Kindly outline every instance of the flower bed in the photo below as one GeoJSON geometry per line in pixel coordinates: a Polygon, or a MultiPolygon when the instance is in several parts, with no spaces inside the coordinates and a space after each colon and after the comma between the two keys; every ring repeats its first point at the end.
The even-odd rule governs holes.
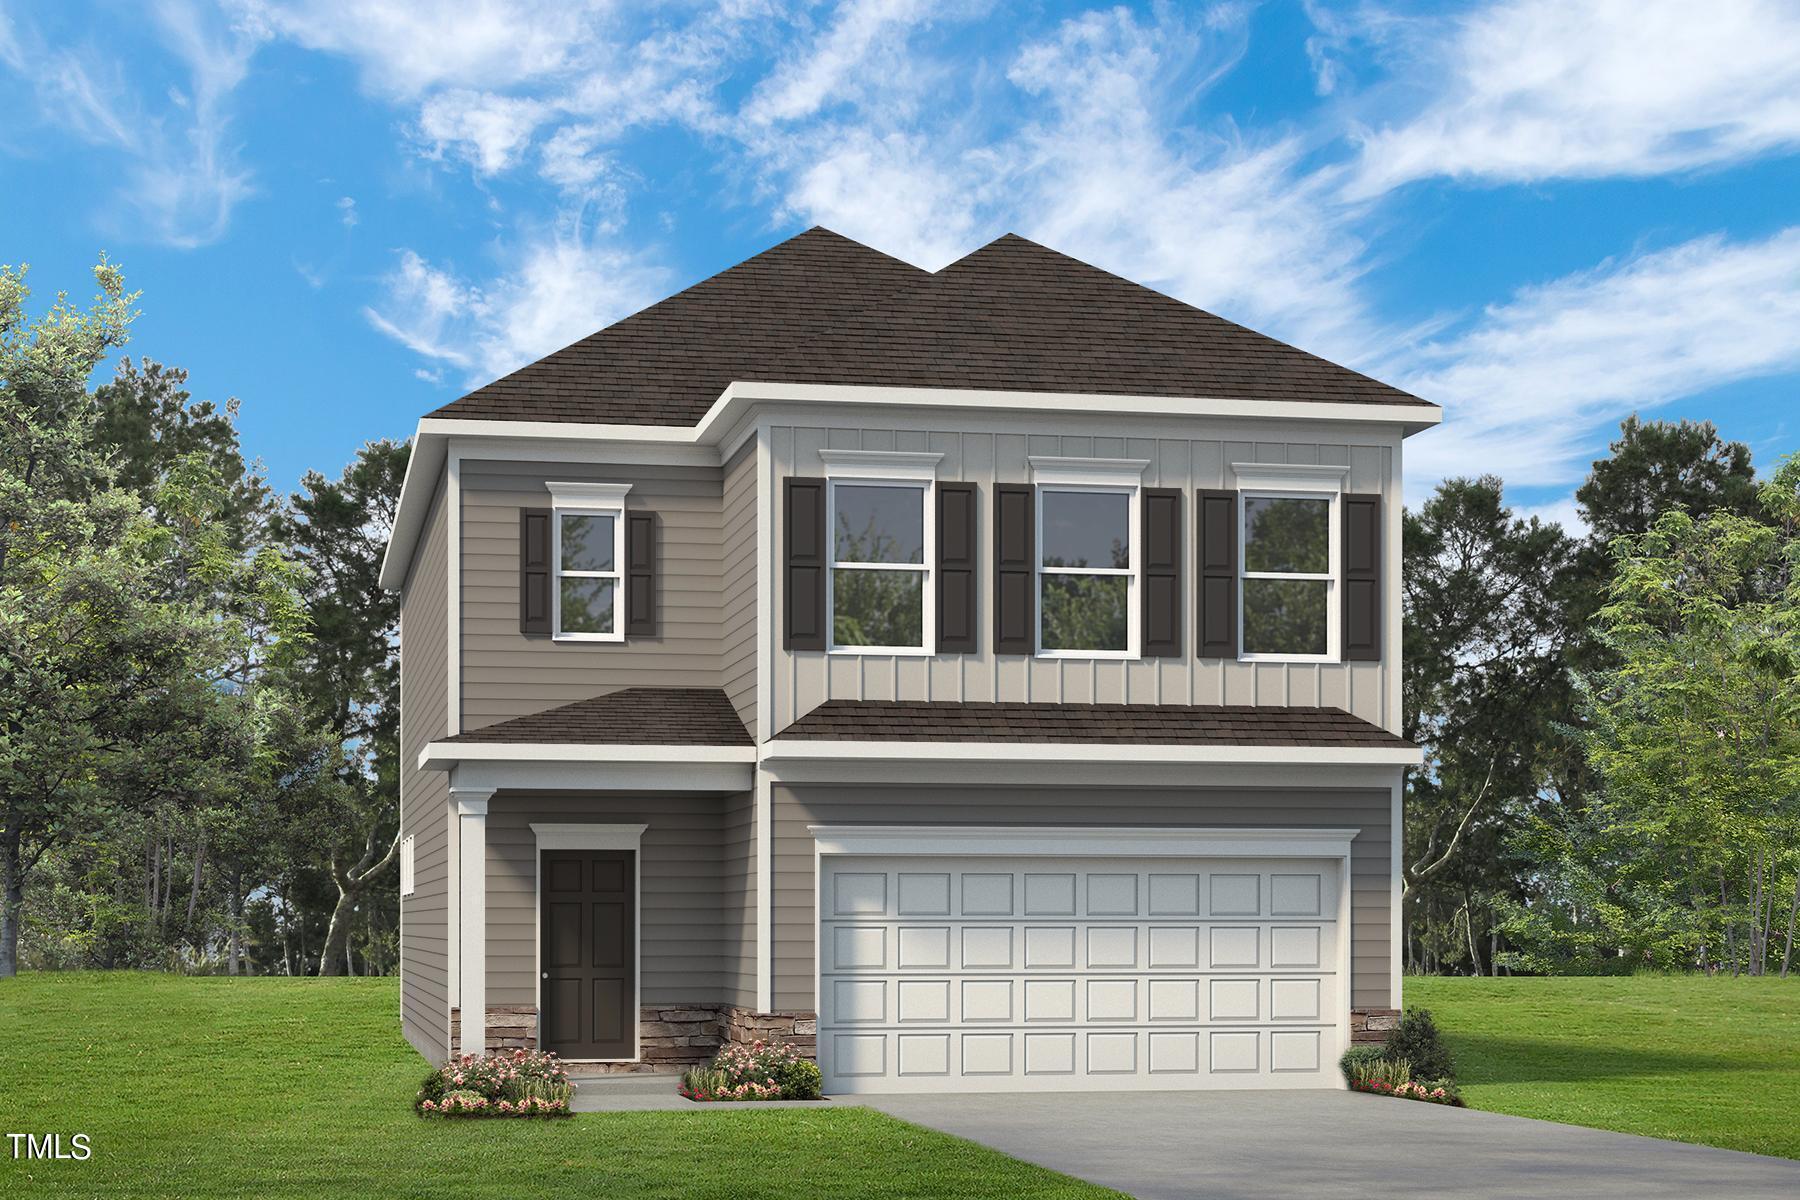
{"type": "Polygon", "coordinates": [[[756,1042],[749,1045],[733,1044],[723,1047],[708,1066],[691,1069],[684,1074],[679,1094],[691,1100],[706,1102],[721,1101],[820,1100],[822,1079],[818,1066],[791,1044],[756,1042]]]}
{"type": "Polygon", "coordinates": [[[1398,1027],[1382,1046],[1353,1046],[1340,1058],[1340,1066],[1350,1090],[1459,1107],[1465,1106],[1455,1086],[1451,1060],[1427,1011],[1409,1008],[1398,1027]],[[1413,1079],[1414,1072],[1422,1068],[1433,1073],[1431,1078],[1413,1079]]]}
{"type": "Polygon", "coordinates": [[[572,1089],[565,1070],[554,1054],[518,1050],[509,1054],[463,1055],[427,1075],[415,1100],[415,1110],[422,1116],[467,1117],[552,1117],[569,1115],[572,1089]]]}

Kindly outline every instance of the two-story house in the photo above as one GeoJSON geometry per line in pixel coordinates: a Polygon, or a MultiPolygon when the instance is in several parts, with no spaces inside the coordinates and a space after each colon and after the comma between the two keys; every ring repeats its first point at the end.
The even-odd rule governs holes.
{"type": "Polygon", "coordinates": [[[527,1044],[622,1067],[702,1061],[726,1038],[782,1037],[816,1047],[829,1092],[1334,1086],[1340,1048],[1399,1006],[1400,791],[1419,752],[1399,736],[1402,441],[1441,419],[1428,402],[1012,235],[932,274],[815,228],[436,411],[422,420],[382,578],[402,603],[402,1005],[405,1034],[425,1056],[527,1044]]]}

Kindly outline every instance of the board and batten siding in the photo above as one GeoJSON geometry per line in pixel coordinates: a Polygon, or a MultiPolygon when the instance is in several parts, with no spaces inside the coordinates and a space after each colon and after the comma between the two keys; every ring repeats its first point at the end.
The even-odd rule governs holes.
{"type": "Polygon", "coordinates": [[[448,1057],[449,1036],[448,933],[448,838],[449,834],[448,777],[445,772],[417,768],[419,750],[447,731],[448,607],[448,511],[445,486],[440,479],[401,597],[399,645],[401,658],[400,761],[401,836],[414,838],[414,893],[401,897],[401,1003],[403,1032],[411,1044],[435,1064],[448,1057]]]}
{"type": "MultiPolygon", "coordinates": [[[[994,484],[1031,482],[1031,456],[1091,457],[1148,460],[1143,486],[1185,489],[1189,496],[1183,512],[1183,656],[1130,661],[1039,658],[993,654],[992,561],[979,573],[980,651],[920,657],[773,650],[772,713],[762,714],[769,732],[778,731],[827,699],[1336,706],[1386,728],[1398,728],[1399,714],[1390,710],[1387,670],[1396,648],[1387,648],[1387,662],[1260,663],[1194,658],[1193,490],[1237,487],[1231,463],[1346,465],[1345,491],[1382,494],[1385,507],[1398,505],[1399,431],[1353,425],[1300,441],[1301,423],[1186,421],[1174,437],[1170,426],[1132,420],[1063,422],[1067,428],[1108,429],[1108,433],[1033,432],[1016,421],[995,417],[985,429],[911,426],[886,428],[774,424],[767,433],[776,478],[825,475],[820,449],[939,452],[938,479],[979,485],[980,545],[991,556],[994,484]]],[[[773,612],[782,612],[782,571],[774,570],[773,612]]],[[[768,551],[778,566],[779,538],[771,535],[768,551]]],[[[1387,587],[1383,602],[1396,603],[1396,588],[1387,587]]]]}
{"type": "Polygon", "coordinates": [[[743,884],[726,858],[726,846],[750,801],[749,795],[639,794],[499,791],[490,799],[487,832],[487,1001],[490,1006],[537,1005],[538,895],[537,842],[532,823],[644,824],[639,865],[642,1004],[716,1006],[737,989],[736,971],[729,968],[739,951],[743,884]]]}
{"type": "Polygon", "coordinates": [[[815,1004],[816,856],[809,825],[979,825],[1294,828],[1357,828],[1351,858],[1352,1008],[1390,1007],[1391,793],[1387,790],[1141,788],[1106,790],[1088,788],[798,785],[777,783],[773,787],[772,864],[773,1004],[776,1011],[810,1011],[815,1004]]]}
{"type": "Polygon", "coordinates": [[[468,730],[631,686],[719,687],[723,601],[720,469],[707,467],[633,466],[470,460],[462,461],[461,728],[468,730]],[[630,484],[626,509],[657,514],[657,635],[632,637],[621,643],[556,642],[547,637],[526,637],[519,630],[519,509],[550,507],[549,481],[595,481],[630,484]]]}
{"type": "Polygon", "coordinates": [[[753,437],[726,465],[723,473],[722,544],[722,640],[721,683],[753,738],[757,737],[757,676],[758,620],[756,567],[759,524],[767,529],[767,521],[759,521],[757,483],[758,443],[753,437]]]}

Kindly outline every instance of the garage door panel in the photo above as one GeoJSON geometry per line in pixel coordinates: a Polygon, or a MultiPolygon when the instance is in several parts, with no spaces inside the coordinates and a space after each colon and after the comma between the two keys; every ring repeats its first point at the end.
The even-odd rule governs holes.
{"type": "Polygon", "coordinates": [[[1069,1089],[1097,1090],[1334,1086],[1343,994],[1337,974],[1339,867],[1332,861],[1118,859],[1005,861],[977,858],[859,858],[823,859],[820,880],[820,1052],[828,1089],[838,1092],[1069,1089]]]}

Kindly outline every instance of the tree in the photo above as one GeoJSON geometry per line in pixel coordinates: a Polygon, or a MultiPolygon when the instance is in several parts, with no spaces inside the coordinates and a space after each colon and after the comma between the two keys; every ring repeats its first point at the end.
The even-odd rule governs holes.
{"type": "Polygon", "coordinates": [[[1494,906],[1494,897],[1516,886],[1519,864],[1509,861],[1504,847],[1513,828],[1557,786],[1559,765],[1569,752],[1555,726],[1571,709],[1562,649],[1567,640],[1563,586],[1574,558],[1575,544],[1556,525],[1517,519],[1504,504],[1499,479],[1446,480],[1404,526],[1404,720],[1406,734],[1426,751],[1423,769],[1410,775],[1406,800],[1404,900],[1411,911],[1407,953],[1431,965],[1467,954],[1472,971],[1483,969],[1476,926],[1494,906]]]}
{"type": "MultiPolygon", "coordinates": [[[[199,453],[173,456],[141,494],[118,484],[115,466],[97,447],[97,411],[85,383],[100,358],[124,341],[136,298],[104,258],[94,272],[101,291],[90,311],[81,312],[60,295],[42,319],[27,319],[25,271],[0,267],[0,868],[0,976],[16,972],[26,881],[48,854],[119,839],[120,830],[181,787],[184,803],[221,790],[243,750],[231,672],[250,656],[249,629],[267,630],[272,645],[285,646],[298,631],[292,565],[270,548],[246,556],[225,534],[230,488],[199,453]]],[[[200,870],[196,861],[187,909],[195,911],[200,870]]]]}
{"type": "MultiPolygon", "coordinates": [[[[1749,448],[1740,442],[1722,442],[1712,422],[1641,422],[1635,414],[1622,422],[1620,437],[1611,443],[1609,457],[1594,462],[1588,478],[1576,492],[1577,506],[1601,550],[1616,537],[1646,533],[1661,515],[1675,509],[1699,516],[1719,508],[1753,518],[1758,512],[1757,486],[1749,448]]],[[[1607,558],[1605,575],[1610,576],[1610,562],[1607,558]]]]}
{"type": "Polygon", "coordinates": [[[278,523],[278,532],[311,573],[305,594],[311,636],[293,677],[295,691],[346,751],[340,772],[341,789],[314,793],[322,805],[311,827],[337,893],[320,961],[320,974],[335,974],[347,967],[346,953],[356,907],[393,863],[398,852],[398,599],[379,584],[380,562],[393,526],[410,447],[385,440],[367,443],[337,481],[309,471],[290,503],[291,514],[278,523]]]}
{"type": "Polygon", "coordinates": [[[1779,939],[1781,971],[1791,967],[1800,901],[1800,458],[1790,458],[1758,492],[1761,521],[1721,507],[1699,518],[1679,509],[1664,512],[1645,532],[1615,539],[1616,571],[1595,624],[1613,663],[1586,680],[1589,754],[1606,787],[1602,798],[1580,823],[1548,821],[1540,837],[1556,851],[1549,895],[1515,914],[1514,925],[1546,964],[1604,958],[1762,973],[1773,964],[1779,939]],[[1784,938],[1778,896],[1788,895],[1784,938]]]}

